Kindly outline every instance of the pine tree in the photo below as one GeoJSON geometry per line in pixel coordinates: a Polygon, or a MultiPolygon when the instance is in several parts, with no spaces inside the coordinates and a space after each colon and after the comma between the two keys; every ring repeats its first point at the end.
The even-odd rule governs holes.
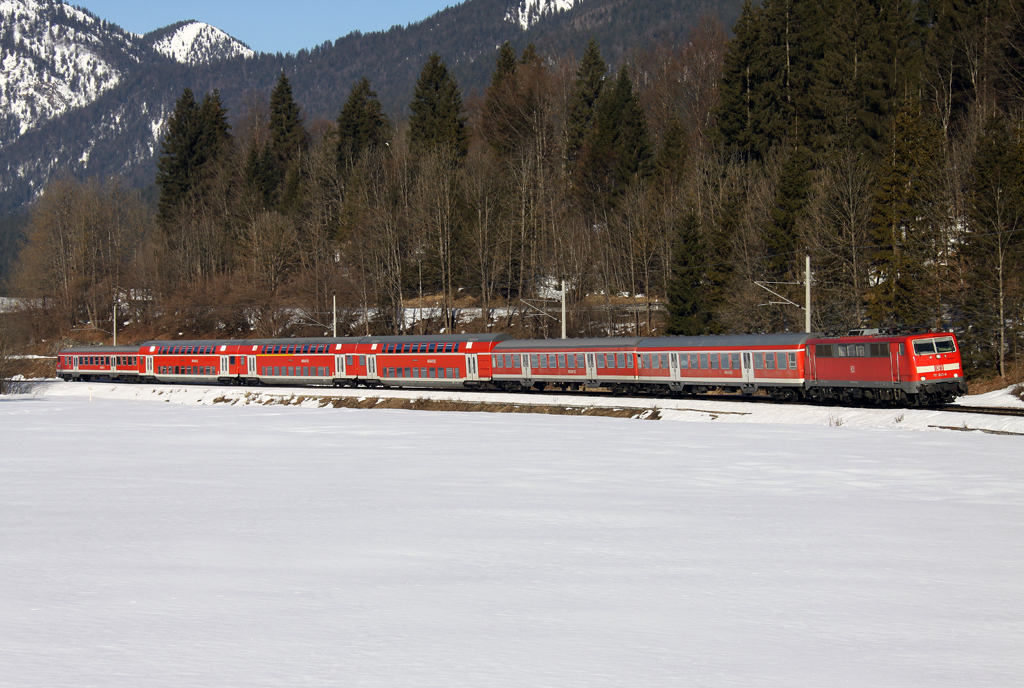
{"type": "Polygon", "coordinates": [[[568,105],[568,118],[566,128],[566,157],[570,164],[576,161],[584,142],[590,133],[596,119],[597,103],[602,91],[608,67],[601,56],[600,50],[595,39],[591,38],[584,52],[578,69],[574,91],[568,105]]]}
{"type": "Polygon", "coordinates": [[[708,253],[701,235],[698,218],[692,213],[687,213],[680,223],[673,249],[672,276],[668,286],[666,332],[670,335],[692,336],[712,333],[714,319],[707,300],[708,292],[705,282],[708,259],[708,253]]]}
{"type": "Polygon", "coordinates": [[[352,87],[348,98],[339,115],[337,123],[338,139],[338,165],[343,169],[352,165],[367,151],[381,148],[388,140],[390,129],[390,123],[383,111],[376,92],[372,90],[368,79],[364,77],[352,87]]]}
{"type": "Polygon", "coordinates": [[[265,211],[274,207],[278,180],[275,168],[273,153],[269,146],[253,145],[248,152],[243,170],[243,180],[265,211]]]}
{"type": "Polygon", "coordinates": [[[291,85],[282,70],[270,99],[270,122],[271,144],[280,173],[283,175],[289,164],[308,148],[308,136],[304,128],[299,106],[294,102],[291,85]]]}
{"type": "Polygon", "coordinates": [[[720,103],[715,112],[717,125],[714,136],[729,152],[740,155],[745,159],[751,159],[753,152],[753,138],[754,78],[752,74],[756,57],[760,47],[760,37],[762,33],[760,6],[755,7],[750,0],[745,0],[740,16],[733,28],[734,38],[729,41],[724,58],[724,66],[720,89],[720,103]]]}
{"type": "Polygon", "coordinates": [[[772,221],[765,235],[766,249],[768,253],[767,266],[770,278],[781,281],[793,276],[794,268],[797,261],[798,234],[797,223],[806,204],[811,185],[811,172],[812,158],[808,149],[801,147],[793,150],[783,166],[778,183],[774,205],[771,210],[772,221]]]}
{"type": "Polygon", "coordinates": [[[186,88],[177,101],[162,142],[162,150],[158,160],[156,183],[160,189],[158,204],[158,219],[166,227],[177,208],[188,195],[202,186],[204,179],[215,173],[217,162],[230,143],[230,127],[227,121],[227,110],[222,106],[218,90],[204,95],[201,105],[196,103],[193,92],[186,88]]]}
{"type": "Polygon", "coordinates": [[[524,132],[527,123],[523,121],[526,114],[523,95],[519,86],[517,76],[518,63],[514,50],[509,42],[505,42],[501,47],[482,108],[480,125],[483,136],[499,155],[506,155],[511,151],[518,139],[524,132]]]}
{"type": "Polygon", "coordinates": [[[923,326],[933,316],[937,301],[933,294],[938,238],[935,211],[943,205],[936,202],[936,195],[941,188],[939,170],[943,162],[942,134],[935,123],[922,109],[919,103],[906,100],[893,122],[889,148],[879,171],[879,180],[870,221],[875,248],[873,257],[874,285],[869,295],[868,316],[879,326],[923,326]]]}
{"type": "Polygon", "coordinates": [[[653,168],[653,151],[647,127],[646,116],[634,91],[627,70],[624,65],[620,70],[613,85],[604,91],[598,105],[593,129],[585,141],[579,162],[579,185],[585,204],[595,208],[600,203],[613,202],[635,179],[649,176],[653,168]]]}
{"type": "Polygon", "coordinates": [[[458,158],[464,158],[469,149],[466,127],[466,117],[462,115],[463,106],[459,86],[445,64],[436,52],[431,54],[421,71],[410,107],[412,113],[410,117],[410,148],[418,155],[447,148],[458,158]]]}
{"type": "Polygon", "coordinates": [[[987,120],[972,166],[969,193],[969,231],[965,237],[964,253],[969,260],[971,289],[966,296],[970,327],[966,328],[964,347],[970,354],[964,358],[975,368],[994,368],[1002,378],[1006,375],[1006,353],[1020,326],[1019,316],[1024,310],[1024,285],[1020,276],[1024,268],[1024,146],[1000,114],[987,120]]]}

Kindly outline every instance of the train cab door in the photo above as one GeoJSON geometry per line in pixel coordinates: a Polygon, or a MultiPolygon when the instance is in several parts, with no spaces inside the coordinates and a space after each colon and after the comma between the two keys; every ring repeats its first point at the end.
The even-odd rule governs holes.
{"type": "Polygon", "coordinates": [[[230,371],[229,370],[228,356],[220,356],[220,375],[228,375],[230,371]]]}
{"type": "Polygon", "coordinates": [[[741,356],[742,374],[743,382],[747,384],[754,384],[754,379],[753,356],[752,352],[743,352],[741,356]]]}
{"type": "Polygon", "coordinates": [[[596,355],[593,353],[585,353],[586,375],[587,380],[593,381],[597,381],[596,355]]]}
{"type": "Polygon", "coordinates": [[[465,360],[466,380],[473,381],[479,380],[479,376],[477,366],[477,357],[473,354],[465,354],[465,360]]]}
{"type": "Polygon", "coordinates": [[[335,377],[341,377],[345,375],[344,362],[344,356],[340,354],[336,354],[334,358],[335,358],[335,377]]]}

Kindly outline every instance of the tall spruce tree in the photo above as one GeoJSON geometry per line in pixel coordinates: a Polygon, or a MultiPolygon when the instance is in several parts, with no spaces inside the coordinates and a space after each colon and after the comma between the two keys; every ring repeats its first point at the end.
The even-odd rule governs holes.
{"type": "Polygon", "coordinates": [[[769,255],[766,262],[770,278],[781,281],[793,276],[797,263],[798,234],[797,224],[806,205],[811,186],[812,157],[809,150],[803,147],[792,150],[782,168],[776,192],[775,202],[771,210],[771,221],[765,234],[766,249],[769,255]]]}
{"type": "Polygon", "coordinates": [[[942,187],[939,172],[943,159],[942,134],[934,119],[926,114],[918,102],[905,101],[893,122],[889,148],[878,172],[879,179],[870,220],[874,245],[873,268],[875,285],[869,293],[868,315],[878,326],[907,326],[938,325],[932,320],[937,302],[934,294],[938,236],[935,212],[943,205],[936,202],[936,195],[942,187]]]}
{"type": "Polygon", "coordinates": [[[226,151],[230,141],[230,127],[227,120],[227,110],[222,106],[218,90],[204,95],[201,105],[196,102],[192,91],[186,88],[176,103],[174,111],[169,119],[163,139],[157,166],[156,183],[160,190],[158,202],[158,220],[166,227],[177,208],[189,194],[201,191],[204,179],[215,172],[216,161],[226,151]]]}
{"type": "Polygon", "coordinates": [[[723,74],[720,87],[720,100],[715,112],[716,122],[715,138],[730,152],[749,160],[754,155],[753,142],[754,90],[756,81],[755,64],[760,47],[762,30],[760,5],[754,6],[750,0],[745,0],[739,18],[733,28],[734,38],[729,41],[724,57],[723,74]]]}
{"type": "Polygon", "coordinates": [[[969,325],[964,336],[967,362],[975,369],[994,369],[1002,377],[1006,377],[1006,354],[1019,336],[1024,308],[1024,157],[1024,148],[1018,134],[1013,133],[1002,115],[990,117],[979,140],[972,166],[969,193],[969,230],[966,235],[963,249],[970,267],[970,282],[973,286],[967,294],[966,313],[969,325]]]}
{"type": "Polygon", "coordinates": [[[528,123],[524,121],[526,115],[524,99],[517,78],[518,63],[515,52],[510,43],[506,41],[500,48],[490,83],[487,89],[482,109],[480,123],[481,133],[493,149],[500,155],[509,154],[528,123]]]}
{"type": "Polygon", "coordinates": [[[672,266],[672,276],[668,285],[666,333],[670,335],[692,336],[713,333],[714,315],[708,301],[709,291],[705,280],[708,267],[708,252],[702,237],[698,218],[692,213],[686,213],[681,220],[673,247],[672,266]]]}
{"type": "Polygon", "coordinates": [[[283,70],[270,97],[270,129],[272,149],[279,167],[282,172],[302,153],[307,150],[309,142],[298,104],[294,101],[292,88],[283,70]]]}
{"type": "Polygon", "coordinates": [[[339,168],[344,169],[352,165],[367,151],[380,148],[387,142],[390,131],[390,123],[383,111],[376,92],[372,90],[368,79],[364,77],[353,86],[348,98],[339,115],[337,123],[338,143],[338,160],[339,168]]]}
{"type": "Polygon", "coordinates": [[[601,55],[599,47],[595,39],[591,37],[584,52],[577,72],[574,90],[568,105],[568,117],[566,127],[566,156],[570,164],[575,163],[584,142],[592,130],[597,114],[597,106],[603,87],[608,68],[601,55]]]}
{"type": "Polygon", "coordinates": [[[451,151],[458,158],[464,158],[468,150],[468,139],[466,127],[466,118],[462,113],[463,105],[458,83],[436,51],[429,56],[418,78],[410,108],[412,112],[409,120],[410,130],[410,146],[414,153],[421,154],[444,149],[451,151]]]}
{"type": "Polygon", "coordinates": [[[653,151],[644,111],[634,90],[627,69],[623,65],[611,87],[605,89],[599,101],[593,129],[586,139],[579,163],[579,185],[585,204],[593,208],[604,203],[612,203],[635,179],[648,177],[653,169],[653,151]]]}

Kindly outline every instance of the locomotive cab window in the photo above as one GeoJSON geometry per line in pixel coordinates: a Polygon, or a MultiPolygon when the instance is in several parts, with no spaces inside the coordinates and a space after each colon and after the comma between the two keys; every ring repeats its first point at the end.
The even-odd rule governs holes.
{"type": "Polygon", "coordinates": [[[933,340],[918,340],[914,342],[914,351],[915,355],[928,355],[936,353],[935,345],[933,340]]]}
{"type": "Polygon", "coordinates": [[[952,338],[935,339],[935,345],[937,353],[952,353],[956,350],[954,342],[952,338]]]}

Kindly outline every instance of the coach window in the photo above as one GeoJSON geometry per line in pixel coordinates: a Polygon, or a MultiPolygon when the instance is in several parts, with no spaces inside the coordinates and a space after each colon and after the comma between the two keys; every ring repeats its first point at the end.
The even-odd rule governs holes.
{"type": "Polygon", "coordinates": [[[699,354],[700,362],[700,368],[706,371],[709,367],[709,355],[706,353],[699,354]]]}
{"type": "Polygon", "coordinates": [[[513,368],[521,368],[522,358],[520,354],[513,354],[513,368]]]}
{"type": "Polygon", "coordinates": [[[557,368],[562,369],[566,368],[566,358],[565,354],[557,354],[557,368]]]}
{"type": "MultiPolygon", "coordinates": [[[[662,368],[669,368],[668,362],[669,354],[660,354],[662,364],[662,368]]],[[[673,368],[675,361],[675,354],[672,354],[673,361],[673,368]]]]}
{"type": "MultiPolygon", "coordinates": [[[[741,365],[740,364],[740,353],[731,353],[732,365],[733,369],[740,369],[741,365]]],[[[749,366],[749,360],[748,363],[749,366]]]]}
{"type": "Polygon", "coordinates": [[[689,369],[689,362],[687,354],[679,354],[679,369],[689,369]]]}
{"type": "Polygon", "coordinates": [[[761,370],[764,366],[763,353],[759,352],[755,352],[753,355],[753,366],[755,370],[761,370]]]}
{"type": "Polygon", "coordinates": [[[539,368],[538,356],[535,354],[530,354],[529,356],[530,368],[539,368]]]}
{"type": "Polygon", "coordinates": [[[795,352],[789,354],[789,367],[792,371],[797,369],[797,357],[795,352]]]}
{"type": "Polygon", "coordinates": [[[710,353],[710,366],[712,370],[719,369],[719,365],[720,361],[718,353],[710,353]]]}

